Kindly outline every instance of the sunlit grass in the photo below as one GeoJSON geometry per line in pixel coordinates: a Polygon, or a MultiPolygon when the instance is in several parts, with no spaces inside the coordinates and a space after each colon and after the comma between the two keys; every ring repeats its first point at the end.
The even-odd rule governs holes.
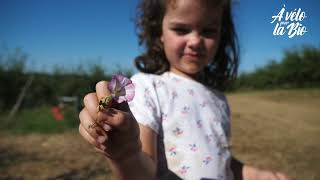
{"type": "Polygon", "coordinates": [[[20,111],[11,119],[7,119],[7,113],[2,113],[0,119],[1,130],[6,132],[15,133],[57,133],[62,132],[69,129],[77,128],[79,121],[77,112],[73,108],[69,107],[65,108],[63,112],[64,116],[64,120],[60,121],[55,120],[51,111],[51,107],[47,106],[43,106],[37,108],[29,109],[25,109],[20,111]]]}

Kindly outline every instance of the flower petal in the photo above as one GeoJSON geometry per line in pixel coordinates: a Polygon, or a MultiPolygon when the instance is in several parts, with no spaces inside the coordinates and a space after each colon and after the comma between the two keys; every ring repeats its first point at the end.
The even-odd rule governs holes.
{"type": "Polygon", "coordinates": [[[115,75],[115,77],[120,83],[122,88],[123,87],[127,85],[132,83],[130,79],[124,76],[120,75],[115,75]]]}
{"type": "Polygon", "coordinates": [[[130,84],[125,87],[126,95],[125,94],[126,99],[128,102],[132,100],[135,94],[135,88],[134,84],[130,83],[132,84],[130,84]]]}
{"type": "Polygon", "coordinates": [[[108,84],[108,89],[111,93],[115,91],[117,83],[117,80],[113,78],[112,78],[110,82],[108,84]]]}
{"type": "Polygon", "coordinates": [[[108,88],[112,95],[114,99],[117,103],[120,103],[124,101],[131,101],[133,98],[135,93],[134,90],[134,86],[131,80],[128,78],[124,76],[119,74],[120,75],[114,75],[111,80],[109,84],[108,83],[108,88]]]}
{"type": "Polygon", "coordinates": [[[118,103],[122,103],[122,102],[126,101],[126,100],[125,96],[120,96],[116,98],[116,102],[118,103]]]}

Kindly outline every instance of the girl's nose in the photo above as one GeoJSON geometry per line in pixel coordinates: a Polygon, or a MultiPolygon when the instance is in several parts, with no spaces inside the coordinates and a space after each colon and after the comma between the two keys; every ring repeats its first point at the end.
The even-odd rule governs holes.
{"type": "Polygon", "coordinates": [[[190,34],[190,36],[188,42],[188,47],[192,48],[193,49],[199,49],[203,40],[201,36],[202,35],[200,35],[197,33],[194,33],[190,34]]]}

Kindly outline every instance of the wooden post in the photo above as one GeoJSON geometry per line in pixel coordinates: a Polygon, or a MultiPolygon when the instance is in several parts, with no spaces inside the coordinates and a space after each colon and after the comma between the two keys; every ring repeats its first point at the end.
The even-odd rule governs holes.
{"type": "Polygon", "coordinates": [[[8,120],[12,119],[18,110],[20,106],[22,103],[24,97],[25,97],[27,89],[30,87],[34,78],[34,75],[31,75],[22,89],[17,100],[15,104],[11,110],[8,116],[8,120]]]}

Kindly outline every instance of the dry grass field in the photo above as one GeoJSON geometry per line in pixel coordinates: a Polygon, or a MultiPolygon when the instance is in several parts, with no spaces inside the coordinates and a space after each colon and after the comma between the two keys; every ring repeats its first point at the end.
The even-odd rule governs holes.
{"type": "Polygon", "coordinates": [[[286,91],[273,91],[242,93],[232,94],[228,97],[232,112],[232,142],[234,155],[245,162],[263,168],[270,168],[274,170],[280,170],[290,175],[293,179],[302,180],[313,180],[320,179],[320,141],[318,140],[320,136],[320,90],[314,90],[286,91]]]}
{"type": "MultiPolygon", "coordinates": [[[[320,178],[320,141],[316,139],[320,138],[320,90],[301,90],[281,91],[276,91],[237,93],[228,95],[229,100],[232,111],[232,150],[235,156],[243,162],[263,168],[283,171],[290,175],[293,179],[300,180],[315,180],[320,178]]],[[[49,180],[58,179],[111,179],[110,172],[102,156],[96,154],[88,144],[78,134],[76,130],[62,134],[46,135],[33,134],[27,135],[14,135],[6,133],[0,133],[0,179],[45,179],[49,180]]]]}

